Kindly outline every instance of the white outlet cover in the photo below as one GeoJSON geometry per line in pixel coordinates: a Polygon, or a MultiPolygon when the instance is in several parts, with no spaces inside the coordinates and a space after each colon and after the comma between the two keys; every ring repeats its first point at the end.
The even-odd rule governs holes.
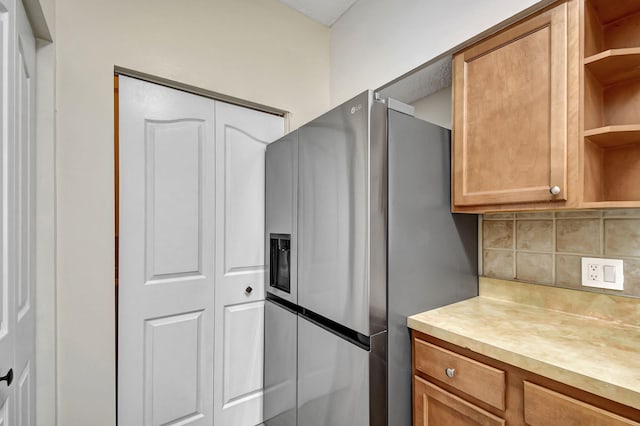
{"type": "Polygon", "coordinates": [[[589,258],[584,257],[581,259],[582,265],[582,285],[590,287],[601,288],[615,290],[624,290],[624,280],[623,261],[619,259],[589,258]],[[608,268],[605,275],[605,266],[608,268]],[[606,275],[607,280],[604,279],[606,275]]]}

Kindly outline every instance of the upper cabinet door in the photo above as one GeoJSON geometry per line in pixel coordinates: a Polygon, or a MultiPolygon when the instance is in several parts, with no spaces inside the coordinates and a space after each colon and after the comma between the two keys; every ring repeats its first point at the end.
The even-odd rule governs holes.
{"type": "Polygon", "coordinates": [[[578,47],[572,44],[577,38],[572,15],[577,4],[573,2],[564,3],[524,21],[457,54],[453,59],[454,122],[453,211],[487,211],[476,206],[493,206],[518,203],[534,203],[567,200],[567,143],[570,121],[575,119],[568,86],[574,84],[568,77],[573,66],[571,56],[578,47]]]}

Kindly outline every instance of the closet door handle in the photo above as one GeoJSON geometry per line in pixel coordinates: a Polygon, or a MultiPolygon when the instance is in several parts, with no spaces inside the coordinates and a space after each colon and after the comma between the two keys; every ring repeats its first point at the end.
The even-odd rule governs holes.
{"type": "Polygon", "coordinates": [[[5,376],[0,377],[0,382],[5,381],[7,382],[7,386],[9,386],[12,384],[13,378],[13,371],[11,367],[5,376]]]}

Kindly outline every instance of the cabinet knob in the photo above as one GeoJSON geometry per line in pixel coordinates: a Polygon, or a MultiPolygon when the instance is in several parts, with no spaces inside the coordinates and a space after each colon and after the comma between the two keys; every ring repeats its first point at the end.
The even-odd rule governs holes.
{"type": "Polygon", "coordinates": [[[550,188],[549,190],[552,195],[557,195],[561,192],[561,188],[559,186],[555,185],[551,187],[550,188]]]}
{"type": "Polygon", "coordinates": [[[455,369],[453,368],[446,368],[445,371],[446,376],[450,378],[453,378],[455,375],[455,369]]]}
{"type": "Polygon", "coordinates": [[[247,286],[245,290],[245,292],[247,295],[251,294],[253,290],[251,286],[247,286]]]}

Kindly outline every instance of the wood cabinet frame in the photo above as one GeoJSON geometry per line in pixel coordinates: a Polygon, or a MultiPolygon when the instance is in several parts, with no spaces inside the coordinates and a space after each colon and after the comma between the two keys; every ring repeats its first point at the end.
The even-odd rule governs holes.
{"type": "MultiPolygon", "coordinates": [[[[640,410],[607,399],[553,380],[477,353],[426,334],[412,330],[412,370],[414,378],[418,377],[436,386],[445,392],[456,396],[480,410],[481,413],[487,412],[498,418],[504,419],[509,426],[524,425],[525,401],[525,382],[565,396],[576,401],[578,405],[582,404],[590,410],[612,414],[612,418],[621,418],[628,422],[623,424],[635,425],[640,423],[640,410]],[[494,368],[504,371],[506,375],[506,408],[501,410],[463,392],[446,382],[430,376],[416,369],[416,358],[414,341],[416,338],[494,368]]],[[[424,416],[422,409],[418,407],[416,402],[414,409],[414,416],[424,416]]],[[[414,395],[417,395],[415,387],[416,380],[414,380],[414,395]]],[[[423,423],[413,423],[419,426],[423,423]]]]}
{"type": "MultiPolygon", "coordinates": [[[[453,199],[454,211],[474,211],[479,206],[526,203],[557,202],[567,205],[569,180],[573,178],[573,169],[568,165],[569,151],[569,143],[577,138],[577,115],[578,85],[575,79],[569,78],[572,74],[578,77],[577,70],[578,59],[576,42],[578,38],[578,23],[577,2],[573,0],[559,4],[519,23],[465,50],[454,57],[454,106],[453,199]],[[470,171],[467,157],[470,143],[467,127],[468,100],[466,82],[468,65],[475,60],[546,29],[549,31],[549,70],[550,76],[548,109],[535,114],[548,114],[549,127],[548,144],[548,156],[542,160],[548,164],[549,172],[548,180],[534,185],[523,182],[523,186],[500,190],[500,181],[496,184],[495,189],[475,192],[467,188],[470,171]],[[560,186],[560,194],[552,195],[549,190],[554,185],[560,186]]],[[[517,120],[509,124],[513,133],[518,131],[517,120]]],[[[504,140],[496,139],[495,144],[505,144],[504,140]]],[[[502,96],[508,96],[508,86],[502,96]]],[[[488,130],[493,123],[486,123],[488,130]]],[[[525,104],[529,99],[521,99],[525,104]]],[[[521,176],[526,180],[526,175],[521,176]]]]}
{"type": "Polygon", "coordinates": [[[636,183],[640,177],[640,80],[640,3],[633,0],[581,0],[580,30],[581,34],[581,119],[580,157],[581,207],[590,208],[619,208],[640,207],[640,186],[636,183]]]}
{"type": "MultiPolygon", "coordinates": [[[[452,169],[452,212],[480,213],[491,211],[503,211],[576,208],[580,206],[582,190],[579,179],[580,97],[580,17],[578,0],[570,0],[557,3],[456,54],[453,60],[453,113],[454,119],[452,169]],[[522,185],[510,183],[502,187],[498,181],[494,188],[486,184],[487,189],[475,192],[467,187],[470,170],[466,160],[469,143],[466,124],[467,114],[467,96],[465,84],[468,63],[525,38],[546,27],[550,32],[550,93],[548,109],[539,113],[549,113],[549,133],[548,156],[543,159],[548,165],[549,174],[548,181],[526,182],[526,176],[522,176],[522,185]],[[560,193],[555,195],[550,194],[550,186],[560,186],[560,193]]],[[[513,126],[513,132],[517,131],[517,122],[507,124],[513,126]]],[[[504,144],[504,140],[496,139],[495,144],[504,144]]]]}

